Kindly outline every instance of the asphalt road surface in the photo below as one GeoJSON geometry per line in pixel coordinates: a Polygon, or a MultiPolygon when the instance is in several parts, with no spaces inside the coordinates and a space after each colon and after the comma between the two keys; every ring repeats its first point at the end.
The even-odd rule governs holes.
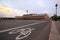
{"type": "Polygon", "coordinates": [[[10,21],[5,21],[7,22],[3,21],[5,22],[0,22],[0,40],[49,40],[49,36],[51,24],[51,21],[47,21],[33,20],[12,20],[10,21]]]}

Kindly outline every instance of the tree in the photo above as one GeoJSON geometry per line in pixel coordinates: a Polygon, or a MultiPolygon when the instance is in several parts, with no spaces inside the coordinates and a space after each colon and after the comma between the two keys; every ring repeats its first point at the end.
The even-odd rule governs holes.
{"type": "Polygon", "coordinates": [[[55,15],[51,17],[53,21],[54,20],[57,21],[57,15],[55,15]]]}

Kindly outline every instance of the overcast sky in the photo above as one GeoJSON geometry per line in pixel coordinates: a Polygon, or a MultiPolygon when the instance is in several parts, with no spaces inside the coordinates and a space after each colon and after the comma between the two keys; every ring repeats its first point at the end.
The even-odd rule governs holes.
{"type": "Polygon", "coordinates": [[[28,12],[30,13],[34,13],[41,14],[42,12],[42,14],[46,13],[50,16],[54,15],[55,13],[55,5],[57,2],[58,6],[58,15],[60,15],[60,0],[0,0],[0,17],[3,16],[11,16],[11,17],[15,16],[19,16],[25,14],[26,14],[26,10],[30,11],[28,12]],[[1,12],[1,10],[2,10],[2,11],[1,12]]]}

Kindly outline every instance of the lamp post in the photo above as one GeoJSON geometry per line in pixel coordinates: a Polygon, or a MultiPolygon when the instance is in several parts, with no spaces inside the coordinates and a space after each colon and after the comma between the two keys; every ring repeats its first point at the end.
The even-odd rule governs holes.
{"type": "Polygon", "coordinates": [[[57,8],[58,4],[55,5],[56,9],[56,16],[57,14],[57,8]]]}
{"type": "Polygon", "coordinates": [[[28,10],[25,11],[28,13],[28,10]]]}
{"type": "Polygon", "coordinates": [[[58,4],[55,5],[56,9],[56,22],[57,20],[57,8],[58,4]]]}
{"type": "MultiPolygon", "coordinates": [[[[28,18],[27,17],[27,16],[25,16],[26,22],[28,18]]],[[[28,15],[28,10],[26,10],[27,14],[28,15]]]]}

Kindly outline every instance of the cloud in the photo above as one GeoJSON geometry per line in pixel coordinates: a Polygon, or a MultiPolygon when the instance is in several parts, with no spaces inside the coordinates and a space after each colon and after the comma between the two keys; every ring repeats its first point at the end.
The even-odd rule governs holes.
{"type": "Polygon", "coordinates": [[[45,4],[41,1],[38,1],[36,4],[39,6],[43,6],[45,4]]]}
{"type": "Polygon", "coordinates": [[[9,6],[4,5],[0,5],[0,15],[1,13],[0,17],[2,15],[4,15],[8,17],[20,16],[22,16],[22,15],[27,13],[23,12],[25,11],[13,9],[8,7],[9,6]]]}
{"type": "Polygon", "coordinates": [[[9,14],[13,13],[14,10],[4,5],[0,5],[0,12],[11,13],[9,14]]]}

